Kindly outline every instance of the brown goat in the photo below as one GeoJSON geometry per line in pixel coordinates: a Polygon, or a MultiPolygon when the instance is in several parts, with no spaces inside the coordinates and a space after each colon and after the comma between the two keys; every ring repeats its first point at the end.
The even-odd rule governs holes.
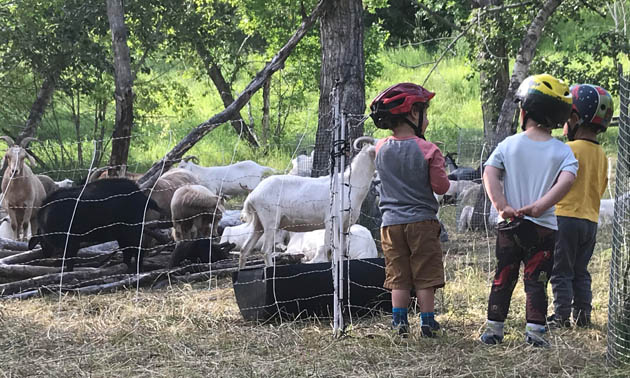
{"type": "Polygon", "coordinates": [[[9,214],[13,235],[16,240],[26,240],[28,233],[28,227],[30,222],[31,234],[36,234],[38,229],[37,220],[37,213],[46,194],[45,190],[41,182],[33,173],[29,166],[24,163],[27,158],[34,166],[35,162],[34,159],[25,149],[31,141],[37,139],[29,137],[25,138],[18,146],[9,136],[0,136],[9,146],[0,164],[0,168],[7,162],[7,168],[4,173],[2,181],[2,206],[9,214]]]}

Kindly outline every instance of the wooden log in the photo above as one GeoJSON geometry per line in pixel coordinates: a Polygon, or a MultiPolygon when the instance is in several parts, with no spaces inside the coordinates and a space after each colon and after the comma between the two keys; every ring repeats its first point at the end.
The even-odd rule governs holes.
{"type": "Polygon", "coordinates": [[[36,259],[40,259],[44,257],[41,249],[36,249],[28,251],[22,252],[17,254],[0,259],[0,265],[5,264],[5,265],[14,264],[21,264],[29,262],[36,259]]]}
{"type": "Polygon", "coordinates": [[[26,242],[17,241],[0,237],[0,249],[14,250],[19,251],[26,251],[30,248],[28,248],[28,243],[26,242]]]}
{"type": "Polygon", "coordinates": [[[61,268],[55,267],[47,267],[27,265],[16,264],[12,265],[4,265],[0,265],[0,274],[4,279],[19,280],[25,279],[33,277],[42,276],[61,272],[61,268]]]}
{"type": "Polygon", "coordinates": [[[22,251],[8,250],[4,250],[0,249],[0,258],[2,258],[14,255],[20,253],[24,252],[22,251]]]}
{"type": "MultiPolygon", "coordinates": [[[[119,264],[108,268],[83,270],[63,273],[63,281],[60,273],[60,268],[49,268],[30,266],[25,266],[29,268],[38,268],[44,270],[57,270],[44,275],[41,274],[37,277],[25,279],[18,281],[0,285],[0,296],[4,296],[14,294],[26,290],[30,290],[47,285],[57,285],[61,282],[64,284],[75,284],[83,280],[99,277],[109,276],[126,272],[128,268],[126,264],[119,264]]],[[[2,274],[2,267],[8,267],[12,268],[19,267],[25,267],[21,265],[13,265],[9,266],[0,266],[0,274],[2,274]]]]}

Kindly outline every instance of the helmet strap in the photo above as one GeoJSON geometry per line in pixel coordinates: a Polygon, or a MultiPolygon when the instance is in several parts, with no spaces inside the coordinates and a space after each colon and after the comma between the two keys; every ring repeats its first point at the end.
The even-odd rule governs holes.
{"type": "Polygon", "coordinates": [[[415,124],[410,120],[406,117],[403,117],[404,121],[413,128],[415,135],[423,139],[425,139],[425,138],[422,132],[420,125],[415,124]]]}

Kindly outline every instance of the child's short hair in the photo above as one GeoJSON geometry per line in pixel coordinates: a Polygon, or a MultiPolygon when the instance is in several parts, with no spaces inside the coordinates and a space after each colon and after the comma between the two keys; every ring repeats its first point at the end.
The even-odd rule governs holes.
{"type": "Polygon", "coordinates": [[[585,122],[581,124],[578,127],[586,129],[596,134],[601,133],[606,131],[606,128],[603,128],[601,125],[593,123],[587,123],[585,122]]]}
{"type": "MultiPolygon", "coordinates": [[[[403,114],[391,115],[386,115],[376,120],[374,120],[375,124],[378,128],[385,129],[392,129],[397,126],[401,122],[402,122],[408,113],[403,114]]],[[[422,115],[427,107],[429,106],[425,103],[421,103],[419,102],[412,105],[412,110],[417,110],[422,115]]]]}

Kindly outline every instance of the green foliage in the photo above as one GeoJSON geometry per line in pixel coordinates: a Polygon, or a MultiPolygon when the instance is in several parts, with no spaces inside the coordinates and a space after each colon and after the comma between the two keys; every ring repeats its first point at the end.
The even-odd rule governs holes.
{"type": "Polygon", "coordinates": [[[577,9],[568,2],[550,21],[547,35],[541,42],[541,49],[554,51],[546,54],[537,54],[531,68],[531,72],[546,72],[561,78],[570,83],[591,83],[599,85],[616,94],[618,90],[618,81],[616,63],[630,52],[629,40],[619,32],[614,29],[613,19],[603,17],[590,11],[577,9]],[[581,28],[575,28],[576,23],[589,26],[581,28]]]}
{"type": "MultiPolygon", "coordinates": [[[[151,0],[125,2],[134,72],[135,120],[130,155],[130,170],[142,171],[159,159],[195,127],[223,109],[224,105],[207,74],[206,63],[215,61],[232,85],[236,96],[252,78],[289,38],[317,1],[281,0],[270,6],[267,0],[151,0]],[[209,56],[198,55],[200,46],[208,50],[209,56]]],[[[13,5],[0,7],[0,19],[6,26],[0,33],[0,71],[5,91],[0,101],[0,118],[6,130],[15,135],[23,124],[42,79],[42,70],[62,51],[69,55],[53,102],[45,114],[38,136],[44,143],[34,146],[35,153],[48,163],[51,170],[85,168],[90,162],[94,140],[104,133],[104,154],[107,159],[115,108],[111,64],[111,38],[102,2],[24,0],[13,5]],[[71,99],[80,99],[81,140],[77,141],[72,118],[71,99]],[[83,150],[84,168],[75,163],[79,144],[83,150]]],[[[537,10],[537,2],[527,7],[514,9],[475,25],[473,36],[461,40],[445,57],[424,85],[437,93],[429,108],[427,138],[439,144],[443,151],[457,151],[461,143],[476,143],[483,132],[480,96],[480,69],[492,70],[494,64],[505,64],[505,56],[513,57],[525,27],[537,10]],[[479,64],[479,54],[493,53],[496,59],[479,64]],[[506,51],[497,55],[499,46],[506,51]]],[[[203,165],[219,165],[248,158],[282,170],[287,168],[301,138],[303,146],[313,143],[317,123],[320,58],[319,33],[315,27],[299,44],[282,69],[273,76],[271,91],[271,144],[268,149],[253,150],[226,124],[218,126],[189,152],[200,156],[203,165]]],[[[452,33],[412,2],[373,0],[363,2],[367,13],[364,45],[366,61],[366,105],[383,89],[397,82],[409,81],[422,84],[450,39],[414,47],[390,47],[440,36],[452,38],[452,33]],[[397,4],[415,9],[393,15],[397,4]]],[[[576,12],[583,18],[567,17],[571,9],[564,9],[546,30],[534,69],[549,71],[572,82],[589,81],[615,89],[614,57],[627,61],[627,57],[611,55],[612,48],[627,52],[627,40],[611,32],[610,19],[603,22],[592,11],[576,12]]],[[[436,0],[422,3],[455,24],[464,25],[472,15],[463,1],[436,0]]],[[[242,111],[243,117],[259,127],[262,117],[263,96],[259,90],[242,111]]],[[[616,149],[616,130],[612,129],[599,139],[608,152],[616,149]]],[[[366,133],[382,138],[390,132],[374,128],[371,119],[365,122],[366,133]]]]}

